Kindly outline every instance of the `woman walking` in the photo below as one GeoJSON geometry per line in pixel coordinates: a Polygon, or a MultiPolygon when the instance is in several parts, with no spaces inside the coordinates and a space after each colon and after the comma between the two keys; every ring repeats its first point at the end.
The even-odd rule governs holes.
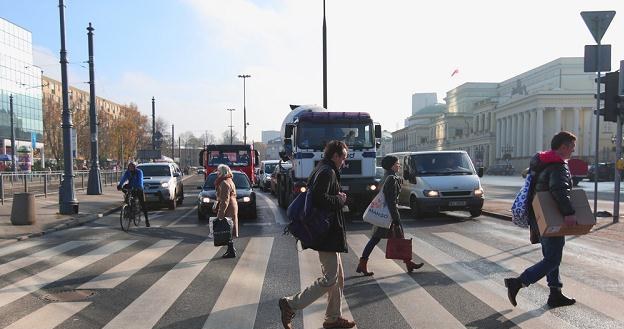
{"type": "MultiPolygon", "coordinates": [[[[230,167],[224,164],[220,164],[217,169],[217,178],[215,181],[215,186],[218,204],[217,219],[224,219],[225,217],[229,217],[233,220],[232,234],[232,238],[238,237],[238,206],[236,196],[236,188],[232,178],[233,177],[230,167]]],[[[233,240],[229,240],[227,251],[221,256],[224,258],[232,258],[236,257],[236,251],[233,244],[233,240]]]]}
{"type": "MultiPolygon", "coordinates": [[[[403,231],[397,206],[397,199],[401,190],[401,178],[396,175],[401,166],[397,157],[389,155],[382,158],[382,167],[386,170],[382,180],[383,184],[383,193],[392,218],[392,224],[391,229],[403,231]]],[[[373,233],[371,238],[365,247],[356,270],[357,273],[361,273],[366,276],[370,276],[375,273],[367,271],[367,263],[370,255],[375,246],[379,243],[381,239],[387,239],[391,233],[390,229],[373,226],[373,233]]],[[[410,260],[404,260],[408,272],[412,272],[414,269],[418,269],[423,266],[423,263],[415,263],[410,260]]]]}

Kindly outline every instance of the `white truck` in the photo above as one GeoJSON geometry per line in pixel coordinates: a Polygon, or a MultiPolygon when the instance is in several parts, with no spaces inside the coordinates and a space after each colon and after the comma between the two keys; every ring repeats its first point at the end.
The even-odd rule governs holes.
{"type": "Polygon", "coordinates": [[[332,140],[344,140],[349,147],[348,156],[344,166],[341,170],[341,183],[343,191],[347,194],[347,205],[350,212],[359,213],[363,212],[377,192],[376,167],[376,151],[379,146],[378,140],[381,136],[381,125],[374,124],[369,114],[364,112],[329,112],[322,107],[315,105],[291,105],[291,111],[282,122],[281,133],[283,140],[283,150],[280,154],[281,160],[292,162],[292,168],[276,170],[277,186],[276,196],[281,207],[286,208],[298,193],[306,191],[308,177],[314,168],[323,157],[323,150],[326,143],[332,140]]]}

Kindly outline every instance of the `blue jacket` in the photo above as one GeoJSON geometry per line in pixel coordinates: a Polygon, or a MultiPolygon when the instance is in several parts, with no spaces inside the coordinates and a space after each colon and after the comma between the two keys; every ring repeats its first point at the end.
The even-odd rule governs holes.
{"type": "Polygon", "coordinates": [[[133,174],[130,170],[126,170],[121,178],[119,182],[118,187],[122,187],[125,182],[127,181],[131,188],[143,189],[143,183],[144,185],[143,177],[143,173],[141,169],[137,168],[135,170],[135,174],[133,174]]]}

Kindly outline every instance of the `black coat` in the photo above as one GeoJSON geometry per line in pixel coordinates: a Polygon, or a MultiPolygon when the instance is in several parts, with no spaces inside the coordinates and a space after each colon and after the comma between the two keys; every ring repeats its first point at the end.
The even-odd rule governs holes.
{"type": "Polygon", "coordinates": [[[337,195],[341,191],[340,180],[340,173],[332,161],[323,159],[318,165],[311,174],[308,180],[308,186],[312,186],[312,196],[313,206],[320,209],[324,209],[329,212],[330,226],[328,233],[316,246],[310,246],[310,248],[318,251],[335,252],[348,252],[346,237],[345,222],[342,210],[344,204],[337,195]]]}
{"type": "MultiPolygon", "coordinates": [[[[382,192],[384,195],[387,205],[389,209],[393,224],[401,226],[400,219],[400,215],[397,206],[397,201],[399,194],[401,190],[401,178],[397,176],[394,172],[386,170],[383,180],[383,188],[382,192]]],[[[388,238],[390,230],[382,227],[373,226],[373,237],[382,238],[388,238]]]]}

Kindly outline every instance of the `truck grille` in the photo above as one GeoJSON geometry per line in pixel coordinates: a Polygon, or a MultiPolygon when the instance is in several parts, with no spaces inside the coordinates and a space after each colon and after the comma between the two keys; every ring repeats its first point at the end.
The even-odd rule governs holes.
{"type": "MultiPolygon", "coordinates": [[[[362,171],[361,164],[361,160],[346,160],[344,165],[340,172],[342,176],[343,175],[361,175],[362,171]]],[[[317,166],[319,161],[318,160],[314,162],[315,167],[317,166]]]]}

